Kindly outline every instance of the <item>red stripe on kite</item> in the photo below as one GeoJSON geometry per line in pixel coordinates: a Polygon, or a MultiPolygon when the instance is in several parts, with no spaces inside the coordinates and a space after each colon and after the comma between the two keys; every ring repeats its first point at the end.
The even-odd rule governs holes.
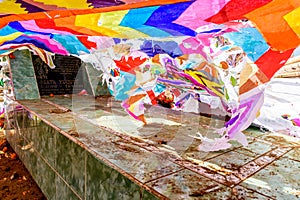
{"type": "Polygon", "coordinates": [[[270,79],[271,79],[276,72],[285,64],[291,55],[293,53],[294,49],[291,49],[283,52],[279,51],[274,51],[270,49],[267,52],[261,56],[255,63],[262,72],[270,79]]]}
{"type": "Polygon", "coordinates": [[[89,49],[93,48],[95,49],[97,48],[97,44],[94,42],[88,40],[88,36],[77,36],[77,37],[81,42],[85,46],[89,49]]]}
{"type": "Polygon", "coordinates": [[[71,33],[75,35],[82,35],[82,33],[78,32],[68,28],[56,26],[55,22],[53,21],[55,20],[49,19],[35,19],[35,21],[37,25],[38,26],[43,29],[52,29],[60,31],[65,31],[71,33]]]}
{"type": "Polygon", "coordinates": [[[257,1],[241,0],[232,0],[224,6],[218,13],[211,17],[205,20],[205,21],[219,24],[233,20],[242,19],[244,18],[243,15],[248,13],[272,1],[273,0],[261,0],[257,1]]]}

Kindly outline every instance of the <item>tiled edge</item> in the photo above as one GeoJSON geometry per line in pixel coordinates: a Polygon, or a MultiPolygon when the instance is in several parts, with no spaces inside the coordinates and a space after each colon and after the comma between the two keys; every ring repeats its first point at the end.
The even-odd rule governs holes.
{"type": "Polygon", "coordinates": [[[247,163],[237,170],[232,173],[242,181],[243,180],[244,180],[259,171],[266,166],[270,164],[284,155],[289,152],[292,148],[288,147],[284,147],[280,148],[280,147],[271,150],[264,154],[247,163]]]}
{"type": "Polygon", "coordinates": [[[249,189],[239,185],[232,188],[232,196],[235,196],[237,200],[238,199],[253,199],[264,200],[268,200],[273,199],[270,197],[265,195],[258,192],[254,190],[249,189]]]}
{"type": "MultiPolygon", "coordinates": [[[[100,157],[92,150],[83,144],[82,142],[71,136],[64,130],[62,130],[51,122],[44,118],[39,115],[38,115],[40,118],[42,120],[47,124],[55,129],[59,132],[58,135],[64,136],[68,140],[75,144],[75,143],[79,146],[83,148],[87,151],[87,154],[91,154],[95,157],[100,160],[111,168],[119,172],[133,182],[141,187],[143,187],[148,188],[142,184],[144,183],[139,182],[136,178],[132,177],[132,176],[108,161],[107,159],[100,157]]],[[[30,112],[34,113],[36,116],[37,114],[26,106],[23,107],[30,112]]],[[[160,198],[165,198],[159,194],[154,192],[156,196],[160,196],[160,198]]],[[[54,106],[57,107],[57,106],[50,102],[49,104],[54,106]]],[[[106,130],[104,127],[103,129],[110,132],[112,130],[106,130]]],[[[48,101],[42,100],[43,101],[46,103],[48,103],[48,101]]],[[[69,113],[72,115],[72,111],[66,114],[70,114],[69,113]]],[[[151,189],[148,189],[148,191],[151,191],[151,189]]],[[[127,139],[128,141],[128,138],[124,138],[127,139]]],[[[160,155],[155,154],[158,156],[160,155]]],[[[117,136],[119,136],[118,133],[117,136]]],[[[120,138],[122,138],[124,139],[123,137],[120,138]]]]}
{"type": "Polygon", "coordinates": [[[300,195],[299,187],[300,187],[299,180],[300,182],[299,176],[296,175],[300,167],[300,162],[294,161],[286,157],[281,157],[270,164],[252,176],[246,179],[242,182],[239,185],[244,187],[258,192],[273,199],[299,199],[300,195]]]}
{"type": "Polygon", "coordinates": [[[178,172],[147,183],[148,186],[153,188],[154,190],[171,199],[195,199],[203,197],[206,197],[205,199],[210,199],[206,196],[214,192],[216,196],[211,199],[222,199],[223,192],[222,191],[227,188],[227,187],[212,180],[196,173],[186,169],[178,172]]]}
{"type": "Polygon", "coordinates": [[[289,152],[293,148],[287,147],[279,147],[269,151],[262,155],[243,165],[237,170],[228,170],[224,168],[220,167],[215,169],[215,166],[210,166],[210,163],[206,161],[190,160],[185,160],[181,158],[174,158],[170,156],[168,158],[175,163],[185,167],[185,168],[195,172],[203,176],[229,187],[232,187],[239,184],[240,182],[254,174],[277,159],[289,152]]]}
{"type": "MultiPolygon", "coordinates": [[[[55,146],[56,142],[55,138],[58,132],[51,133],[54,129],[43,123],[38,124],[39,128],[35,128],[27,124],[29,126],[24,126],[24,118],[28,117],[27,112],[22,112],[23,118],[19,116],[20,120],[19,127],[22,123],[23,126],[10,130],[6,131],[6,137],[13,148],[45,195],[49,199],[62,199],[60,195],[63,195],[64,199],[84,199],[84,194],[79,195],[81,191],[76,191],[76,187],[72,186],[72,182],[65,180],[63,176],[56,170],[56,160],[57,154],[55,146]],[[28,131],[32,132],[30,136],[26,135],[28,131]],[[48,142],[52,137],[52,142],[48,142]]],[[[66,152],[69,152],[69,149],[65,149],[66,152]]],[[[65,176],[67,180],[70,177],[65,176]]],[[[83,180],[84,183],[84,177],[83,180]]]]}
{"type": "Polygon", "coordinates": [[[51,184],[54,182],[55,178],[55,174],[51,168],[48,164],[37,152],[32,145],[29,149],[24,149],[24,145],[25,147],[29,142],[22,136],[21,136],[19,131],[12,131],[8,132],[6,137],[13,148],[18,155],[20,159],[28,170],[45,195],[48,199],[54,199],[56,194],[56,190],[55,185],[51,184]]]}
{"type": "Polygon", "coordinates": [[[292,160],[300,162],[300,148],[298,147],[295,148],[287,154],[285,156],[292,160]]]}
{"type": "Polygon", "coordinates": [[[144,200],[158,200],[163,198],[159,198],[146,190],[147,189],[141,189],[141,199],[144,200]]]}
{"type": "MultiPolygon", "coordinates": [[[[61,197],[61,192],[59,191],[65,190],[67,196],[75,196],[80,199],[89,199],[88,195],[90,191],[89,187],[90,185],[87,177],[89,176],[89,171],[85,172],[89,162],[90,161],[84,157],[88,156],[97,159],[96,156],[87,151],[80,142],[75,139],[70,139],[67,133],[62,134],[63,131],[57,128],[50,123],[39,117],[38,118],[34,112],[29,111],[34,119],[40,122],[33,122],[27,119],[29,115],[26,107],[23,105],[24,109],[19,113],[22,113],[17,120],[20,127],[18,129],[17,133],[11,141],[12,145],[17,151],[25,165],[31,168],[30,172],[42,190],[49,199],[54,199],[58,196],[61,197]],[[58,188],[47,187],[42,180],[40,171],[48,177],[52,182],[48,184],[53,186],[53,182],[61,184],[58,188]],[[28,156],[23,156],[24,152],[17,149],[17,144],[21,147],[26,146],[26,152],[35,152],[28,156]],[[18,144],[15,142],[20,141],[20,136],[23,143],[18,144]],[[32,124],[38,126],[33,128],[32,124]],[[79,164],[75,167],[73,163],[79,164]],[[53,142],[52,146],[48,145],[53,142]],[[33,163],[37,163],[34,167],[33,163]],[[33,158],[36,161],[32,162],[33,158]],[[58,148],[61,146],[65,148],[58,148]]],[[[107,165],[107,159],[105,164],[101,161],[108,169],[113,171],[112,173],[117,177],[118,185],[125,183],[124,188],[127,188],[126,190],[120,190],[118,197],[132,199],[140,199],[145,194],[145,199],[157,199],[158,193],[154,194],[151,194],[151,189],[138,182],[134,177],[130,177],[127,173],[111,165],[107,165]],[[127,185],[132,189],[128,194],[127,185]]],[[[112,194],[116,192],[120,188],[115,188],[112,194]]],[[[108,183],[110,187],[112,183],[108,183]]]]}
{"type": "MultiPolygon", "coordinates": [[[[165,154],[167,153],[161,151],[154,146],[150,145],[142,145],[143,142],[138,140],[132,140],[120,134],[116,134],[125,140],[129,140],[134,143],[138,146],[142,146],[143,148],[169,160],[201,175],[224,185],[228,187],[233,187],[237,185],[242,181],[247,178],[251,176],[267,165],[268,165],[278,158],[284,155],[292,149],[291,147],[277,147],[259,156],[248,163],[244,164],[239,170],[234,170],[229,172],[223,171],[213,170],[206,166],[205,161],[201,163],[197,163],[192,160],[188,161],[170,154],[165,154]]],[[[137,198],[137,188],[139,188],[141,198],[145,189],[149,192],[160,198],[166,198],[159,193],[152,190],[151,187],[148,188],[127,173],[121,170],[103,158],[102,159],[97,156],[96,153],[91,150],[86,150],[89,151],[88,155],[91,156],[99,162],[114,172],[110,172],[114,175],[118,177],[123,175],[122,181],[129,184],[129,186],[133,184],[132,188],[133,192],[132,194],[126,193],[124,199],[128,196],[132,198],[137,198]]],[[[70,142],[82,147],[86,149],[86,147],[79,141],[70,136],[65,132],[61,130],[46,120],[45,119],[45,123],[59,131],[58,135],[66,138],[70,142]]],[[[88,200],[88,195],[94,196],[94,194],[89,188],[90,183],[93,181],[88,172],[85,174],[84,191],[88,200]]],[[[88,169],[89,159],[86,159],[85,164],[85,168],[88,169]]],[[[107,195],[110,195],[111,190],[107,190],[107,195]]],[[[102,185],[98,183],[99,187],[102,187],[102,185]]],[[[63,179],[67,176],[62,175],[63,179]]],[[[81,192],[81,198],[82,196],[82,190],[81,192]]]]}
{"type": "MultiPolygon", "coordinates": [[[[129,141],[136,145],[145,149],[157,155],[157,156],[161,156],[175,163],[195,171],[196,172],[201,174],[226,185],[233,185],[239,182],[240,180],[236,177],[233,175],[224,176],[220,174],[216,173],[210,173],[209,174],[210,170],[203,168],[196,164],[196,165],[191,166],[190,162],[185,162],[185,160],[181,159],[178,160],[178,157],[171,154],[166,154],[166,152],[160,150],[156,147],[152,145],[148,145],[144,142],[140,140],[136,139],[133,140],[131,137],[118,132],[112,130],[106,127],[99,126],[103,129],[114,134],[127,141],[129,141]]],[[[63,135],[67,135],[63,131],[58,128],[57,128],[63,135]]],[[[84,118],[83,120],[85,120],[89,122],[89,119],[84,118]]],[[[56,127],[49,122],[48,121],[49,125],[56,127]]],[[[106,163],[107,163],[107,160],[102,161],[106,163]]],[[[72,137],[68,139],[74,140],[72,137]]],[[[81,143],[77,141],[73,142],[79,143],[81,143]]],[[[119,171],[121,169],[115,169],[119,171]]],[[[110,166],[113,167],[113,165],[110,166]]],[[[125,171],[124,174],[126,174],[125,171]]],[[[71,136],[66,136],[69,137],[71,136]]]]}
{"type": "Polygon", "coordinates": [[[178,172],[151,182],[147,184],[164,195],[170,197],[170,199],[258,199],[263,200],[272,199],[268,197],[256,192],[256,191],[240,186],[230,187],[225,186],[210,179],[189,170],[183,170],[178,172]]]}

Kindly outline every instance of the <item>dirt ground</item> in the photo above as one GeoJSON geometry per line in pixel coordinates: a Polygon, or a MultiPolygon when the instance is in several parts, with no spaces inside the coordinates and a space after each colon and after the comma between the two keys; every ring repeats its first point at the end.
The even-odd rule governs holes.
{"type": "Polygon", "coordinates": [[[23,164],[19,159],[17,155],[11,147],[5,138],[0,136],[0,199],[3,200],[46,200],[46,198],[41,191],[23,164]]]}

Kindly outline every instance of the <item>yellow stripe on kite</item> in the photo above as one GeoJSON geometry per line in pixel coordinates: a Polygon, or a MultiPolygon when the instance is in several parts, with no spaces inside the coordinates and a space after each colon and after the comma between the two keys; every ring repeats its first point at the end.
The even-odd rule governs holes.
{"type": "Polygon", "coordinates": [[[69,9],[89,9],[94,8],[91,6],[89,7],[90,4],[87,4],[86,0],[35,0],[35,2],[39,2],[44,4],[47,5],[53,5],[59,7],[61,7],[69,9]]]}
{"type": "Polygon", "coordinates": [[[287,22],[291,28],[298,36],[299,38],[300,36],[300,19],[299,21],[300,17],[300,7],[296,9],[289,13],[284,16],[284,18],[287,22]]]}
{"type": "Polygon", "coordinates": [[[213,81],[209,80],[205,78],[200,78],[199,76],[205,77],[207,76],[203,73],[198,71],[193,71],[185,70],[184,72],[189,75],[191,76],[199,83],[206,86],[209,89],[218,96],[220,97],[224,97],[223,89],[223,85],[220,84],[213,81]]]}
{"type": "Polygon", "coordinates": [[[0,3],[0,13],[3,14],[24,14],[29,13],[24,9],[26,8],[21,8],[21,4],[16,3],[15,1],[5,0],[1,2],[0,3]]]}
{"type": "Polygon", "coordinates": [[[22,35],[22,33],[18,32],[14,32],[16,33],[8,34],[10,35],[0,36],[0,44],[2,44],[4,42],[13,40],[22,35]]]}
{"type": "Polygon", "coordinates": [[[119,11],[102,13],[100,17],[99,24],[100,22],[101,26],[107,27],[119,33],[118,37],[135,38],[140,38],[147,37],[149,36],[145,34],[132,28],[121,26],[119,25],[123,19],[125,15],[130,11],[128,10],[122,10],[124,11],[119,11]]]}
{"type": "Polygon", "coordinates": [[[99,22],[99,21],[101,14],[99,13],[95,13],[97,14],[89,14],[81,15],[77,15],[75,21],[75,26],[84,27],[89,29],[100,33],[103,35],[114,37],[115,37],[119,34],[118,33],[110,29],[103,26],[98,26],[98,24],[101,25],[99,22]]]}

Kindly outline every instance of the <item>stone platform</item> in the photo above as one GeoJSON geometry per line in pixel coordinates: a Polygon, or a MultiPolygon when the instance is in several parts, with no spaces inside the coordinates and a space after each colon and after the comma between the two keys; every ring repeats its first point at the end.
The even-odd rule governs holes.
{"type": "Polygon", "coordinates": [[[124,112],[119,103],[110,98],[98,98],[74,95],[66,96],[45,97],[37,100],[18,100],[8,114],[7,138],[48,199],[173,199],[300,199],[300,178],[297,174],[300,169],[300,139],[273,133],[264,133],[254,128],[249,128],[245,133],[248,138],[249,144],[246,148],[234,143],[229,150],[209,153],[198,151],[197,146],[202,142],[192,137],[198,132],[209,137],[213,135],[215,129],[222,126],[225,120],[209,118],[189,113],[176,112],[160,107],[150,107],[146,114],[149,124],[145,126],[133,120],[124,112]]]}

